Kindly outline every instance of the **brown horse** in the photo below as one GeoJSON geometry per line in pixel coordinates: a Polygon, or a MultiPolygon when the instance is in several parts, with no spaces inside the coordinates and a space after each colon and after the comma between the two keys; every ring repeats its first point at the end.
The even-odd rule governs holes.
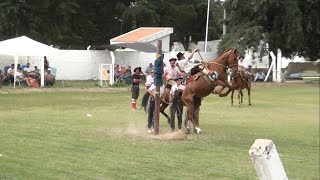
{"type": "MultiPolygon", "coordinates": [[[[212,92],[216,86],[228,87],[230,89],[226,93],[222,94],[219,92],[220,96],[227,96],[229,92],[233,89],[227,81],[227,74],[226,72],[227,68],[231,68],[232,72],[236,72],[238,68],[238,58],[239,54],[238,50],[231,49],[225,52],[215,60],[205,63],[206,68],[212,71],[215,71],[218,75],[217,79],[213,81],[206,75],[202,74],[195,80],[187,84],[185,89],[182,95],[183,102],[184,102],[187,108],[187,113],[188,121],[190,120],[193,124],[196,132],[200,134],[201,130],[198,124],[193,115],[194,114],[195,106],[194,100],[201,100],[202,97],[205,97],[212,93],[212,92]]],[[[190,128],[191,127],[187,126],[187,132],[190,133],[190,128]]]]}
{"type": "Polygon", "coordinates": [[[238,90],[238,103],[240,108],[240,104],[243,103],[243,89],[246,88],[248,93],[248,97],[249,105],[251,105],[250,92],[251,94],[251,82],[247,79],[246,78],[241,71],[238,71],[233,77],[231,84],[234,88],[232,91],[231,96],[231,106],[233,106],[233,98],[234,90],[238,90]]]}

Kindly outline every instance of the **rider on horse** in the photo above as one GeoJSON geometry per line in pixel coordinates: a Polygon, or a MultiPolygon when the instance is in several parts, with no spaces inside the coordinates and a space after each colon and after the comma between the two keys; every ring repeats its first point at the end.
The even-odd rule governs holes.
{"type": "Polygon", "coordinates": [[[199,69],[198,65],[202,62],[197,60],[192,59],[193,56],[195,52],[197,52],[200,50],[195,49],[189,56],[187,59],[185,58],[184,53],[179,52],[177,55],[178,61],[177,63],[182,73],[183,71],[184,73],[184,81],[186,81],[190,75],[197,74],[195,73],[199,72],[198,68],[199,69]]]}

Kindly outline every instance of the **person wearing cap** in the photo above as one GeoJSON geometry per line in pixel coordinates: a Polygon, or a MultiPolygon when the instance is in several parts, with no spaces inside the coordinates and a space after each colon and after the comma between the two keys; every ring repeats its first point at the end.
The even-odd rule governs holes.
{"type": "Polygon", "coordinates": [[[174,79],[180,76],[181,76],[181,72],[179,68],[176,65],[177,58],[176,60],[176,58],[172,58],[170,59],[169,60],[170,66],[168,66],[164,67],[164,72],[163,77],[167,80],[174,79]]]}
{"type": "Polygon", "coordinates": [[[185,88],[185,86],[181,84],[183,78],[181,77],[177,77],[173,80],[177,83],[171,87],[170,94],[170,102],[172,102],[172,104],[170,106],[170,125],[173,132],[175,128],[175,115],[177,112],[178,124],[178,129],[181,130],[182,119],[183,109],[183,103],[181,97],[178,93],[179,93],[178,90],[182,90],[182,92],[185,88]]]}
{"type": "Polygon", "coordinates": [[[134,74],[132,76],[132,88],[131,86],[132,99],[131,108],[133,109],[137,109],[136,102],[137,98],[138,100],[139,94],[139,84],[143,82],[141,75],[141,67],[136,67],[134,70],[134,74]]]}
{"type": "Polygon", "coordinates": [[[44,77],[45,83],[44,81],[45,85],[46,86],[52,86],[55,82],[55,78],[53,74],[52,75],[51,70],[52,69],[48,68],[46,74],[45,75],[45,79],[44,77]]]}
{"type": "Polygon", "coordinates": [[[192,59],[194,54],[195,53],[199,51],[196,48],[195,51],[194,49],[190,55],[189,55],[187,59],[185,58],[184,53],[179,52],[177,55],[178,61],[177,63],[180,69],[180,70],[184,72],[184,78],[186,78],[190,75],[193,75],[192,70],[196,66],[200,64],[202,62],[197,60],[192,59]]]}

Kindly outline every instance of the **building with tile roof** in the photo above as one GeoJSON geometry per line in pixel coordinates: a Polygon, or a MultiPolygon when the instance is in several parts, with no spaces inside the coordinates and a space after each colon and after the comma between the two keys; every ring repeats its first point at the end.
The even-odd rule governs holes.
{"type": "Polygon", "coordinates": [[[166,52],[170,52],[170,36],[173,32],[173,28],[169,27],[141,27],[139,28],[131,31],[114,38],[110,40],[110,44],[125,43],[129,43],[140,42],[149,43],[155,46],[157,46],[157,42],[158,40],[162,40],[162,50],[166,52]]]}

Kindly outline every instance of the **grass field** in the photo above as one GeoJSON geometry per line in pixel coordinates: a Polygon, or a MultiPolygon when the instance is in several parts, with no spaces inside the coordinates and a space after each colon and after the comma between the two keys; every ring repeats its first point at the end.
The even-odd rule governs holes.
{"type": "MultiPolygon", "coordinates": [[[[226,98],[220,98],[215,95],[208,96],[202,103],[200,115],[200,126],[203,132],[199,135],[191,133],[186,140],[159,140],[153,139],[147,133],[146,127],[147,119],[146,114],[141,110],[130,110],[130,93],[125,88],[120,91],[90,92],[86,90],[73,92],[51,88],[50,91],[23,93],[24,88],[17,93],[4,88],[5,93],[0,94],[0,179],[246,179],[257,179],[256,173],[250,158],[248,151],[256,139],[261,138],[271,139],[275,143],[289,179],[319,180],[319,86],[311,84],[282,86],[268,84],[264,85],[254,85],[252,95],[252,106],[248,106],[246,91],[242,108],[230,107],[230,95],[226,98]],[[88,118],[87,113],[93,116],[88,118]]],[[[160,128],[161,133],[170,131],[165,119],[161,115],[160,128]]]]}

